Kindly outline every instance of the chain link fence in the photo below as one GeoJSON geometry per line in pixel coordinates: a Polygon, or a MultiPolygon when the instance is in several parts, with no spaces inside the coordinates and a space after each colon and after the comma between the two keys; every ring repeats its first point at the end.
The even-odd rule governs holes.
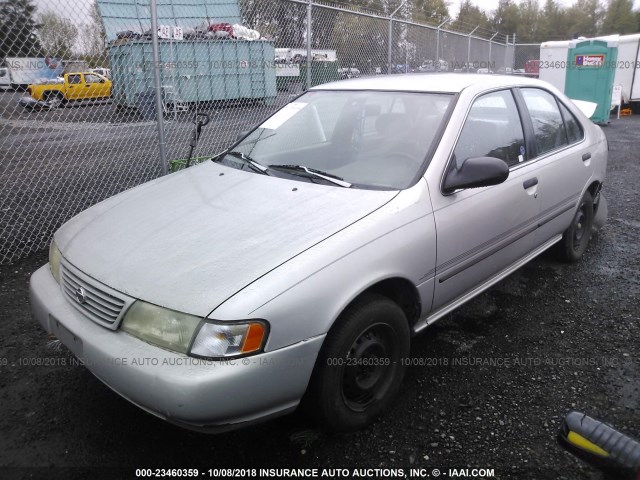
{"type": "Polygon", "coordinates": [[[36,10],[23,0],[0,2],[0,20],[2,24],[0,85],[0,263],[5,264],[47,247],[54,231],[66,221],[89,206],[126,189],[183,167],[189,157],[196,163],[224,149],[234,141],[238,133],[253,126],[311,86],[339,79],[390,73],[450,71],[492,73],[508,73],[523,67],[520,47],[509,43],[507,36],[494,32],[476,33],[473,28],[416,22],[405,8],[390,12],[374,12],[343,5],[292,0],[94,0],[51,0],[36,10]],[[195,143],[196,122],[206,123],[195,143]],[[157,42],[151,25],[158,25],[157,42]]]}
{"type": "Polygon", "coordinates": [[[540,44],[516,44],[514,47],[514,70],[525,74],[526,76],[538,78],[539,74],[540,48],[540,44]]]}

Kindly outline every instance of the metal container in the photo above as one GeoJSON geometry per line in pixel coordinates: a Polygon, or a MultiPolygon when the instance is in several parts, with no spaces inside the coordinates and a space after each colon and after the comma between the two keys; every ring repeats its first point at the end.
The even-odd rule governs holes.
{"type": "MultiPolygon", "coordinates": [[[[272,41],[214,40],[205,39],[176,41],[160,40],[159,47],[161,82],[163,88],[171,91],[175,99],[187,103],[243,99],[263,99],[268,103],[273,102],[276,96],[276,76],[274,64],[275,51],[272,41]]],[[[120,106],[135,107],[139,94],[153,88],[153,61],[151,40],[130,40],[122,42],[113,43],[107,48],[112,72],[112,92],[115,103],[120,106]]]]}

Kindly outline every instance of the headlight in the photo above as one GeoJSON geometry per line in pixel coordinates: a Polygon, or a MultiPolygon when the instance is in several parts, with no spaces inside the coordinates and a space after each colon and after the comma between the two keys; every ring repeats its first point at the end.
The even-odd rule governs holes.
{"type": "Polygon", "coordinates": [[[213,322],[206,319],[201,326],[191,348],[190,354],[197,357],[214,358],[225,358],[241,356],[259,352],[264,346],[267,336],[268,329],[266,323],[262,321],[251,321],[236,323],[213,322]]]}
{"type": "Polygon", "coordinates": [[[60,282],[60,267],[61,259],[62,255],[55,243],[53,240],[50,245],[49,252],[49,264],[52,275],[58,284],[60,282]]]}
{"type": "Polygon", "coordinates": [[[130,307],[125,316],[121,328],[126,332],[150,343],[181,353],[187,353],[194,333],[202,318],[163,308],[141,301],[137,301],[130,307]]]}
{"type": "Polygon", "coordinates": [[[127,311],[122,324],[122,329],[126,332],[150,343],[170,350],[199,357],[212,358],[225,358],[241,356],[256,353],[262,349],[266,340],[268,330],[266,322],[253,320],[245,322],[216,322],[196,316],[175,311],[137,300],[127,311]]]}

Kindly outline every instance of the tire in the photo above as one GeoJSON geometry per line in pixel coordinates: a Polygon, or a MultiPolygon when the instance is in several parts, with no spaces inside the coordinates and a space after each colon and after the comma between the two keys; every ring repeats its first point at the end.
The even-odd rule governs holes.
{"type": "Polygon", "coordinates": [[[64,98],[61,93],[55,92],[45,92],[42,97],[44,101],[49,103],[49,109],[55,109],[61,106],[64,102],[64,98]]]}
{"type": "Polygon", "coordinates": [[[399,306],[384,296],[373,294],[365,294],[343,312],[330,331],[321,349],[305,399],[305,405],[323,428],[331,432],[346,432],[360,429],[373,422],[390,404],[400,387],[406,367],[401,360],[409,355],[410,333],[406,316],[399,306]]]}
{"type": "Polygon", "coordinates": [[[591,194],[587,190],[580,201],[579,205],[570,226],[564,233],[561,241],[559,245],[559,252],[561,257],[564,261],[572,263],[577,261],[582,257],[588,246],[591,237],[594,215],[593,200],[591,194]]]}

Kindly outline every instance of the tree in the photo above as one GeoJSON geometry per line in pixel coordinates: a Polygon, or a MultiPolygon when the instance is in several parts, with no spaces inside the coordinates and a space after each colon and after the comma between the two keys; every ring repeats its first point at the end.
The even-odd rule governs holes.
{"type": "Polygon", "coordinates": [[[539,18],[539,24],[537,29],[539,41],[554,40],[552,39],[565,38],[568,30],[569,21],[570,21],[566,10],[560,7],[555,0],[546,0],[546,1],[539,18]]]}
{"type": "Polygon", "coordinates": [[[602,29],[602,34],[624,34],[633,33],[638,31],[638,26],[636,17],[633,11],[633,0],[610,0],[609,4],[607,8],[603,22],[602,29]]]}
{"type": "Polygon", "coordinates": [[[577,38],[581,36],[589,37],[596,36],[600,30],[599,26],[602,15],[602,11],[599,0],[579,0],[567,10],[568,25],[566,31],[562,31],[562,34],[566,32],[566,36],[573,38],[577,38]]]}
{"type": "Polygon", "coordinates": [[[412,17],[416,20],[432,20],[432,23],[440,23],[449,16],[448,3],[444,0],[413,0],[412,17]]]}
{"type": "Polygon", "coordinates": [[[493,15],[492,25],[493,30],[508,34],[516,33],[518,27],[521,22],[520,15],[520,11],[517,5],[511,0],[500,0],[497,8],[493,15]]]}
{"type": "Polygon", "coordinates": [[[462,32],[467,33],[475,28],[479,26],[481,30],[487,30],[491,29],[491,23],[485,12],[481,10],[469,0],[463,0],[460,7],[457,17],[451,26],[455,29],[462,32]]]}
{"type": "Polygon", "coordinates": [[[91,64],[98,65],[103,64],[105,55],[106,32],[98,6],[97,0],[94,0],[89,11],[89,22],[82,27],[82,40],[84,52],[91,64]]]}
{"type": "Polygon", "coordinates": [[[537,0],[522,0],[519,5],[519,23],[515,30],[517,42],[526,43],[539,41],[539,29],[540,12],[539,5],[537,0]]]}
{"type": "Polygon", "coordinates": [[[20,57],[39,56],[41,52],[40,42],[36,34],[37,25],[34,19],[35,7],[30,0],[12,0],[8,1],[0,1],[0,33],[0,59],[7,57],[20,57]]]}
{"type": "Polygon", "coordinates": [[[39,15],[40,24],[38,28],[38,35],[41,41],[45,55],[58,58],[66,59],[70,58],[78,35],[78,28],[67,18],[65,18],[51,11],[45,11],[39,15]]]}
{"type": "Polygon", "coordinates": [[[269,0],[240,0],[240,5],[245,25],[257,30],[264,36],[274,38],[276,47],[291,48],[299,48],[305,46],[306,18],[306,10],[304,6],[287,2],[273,2],[269,0]]]}
{"type": "Polygon", "coordinates": [[[354,66],[362,72],[370,73],[374,69],[379,67],[386,71],[387,59],[388,36],[386,28],[380,28],[380,22],[373,18],[359,17],[352,15],[339,15],[334,31],[332,43],[335,47],[341,66],[354,66]]]}

